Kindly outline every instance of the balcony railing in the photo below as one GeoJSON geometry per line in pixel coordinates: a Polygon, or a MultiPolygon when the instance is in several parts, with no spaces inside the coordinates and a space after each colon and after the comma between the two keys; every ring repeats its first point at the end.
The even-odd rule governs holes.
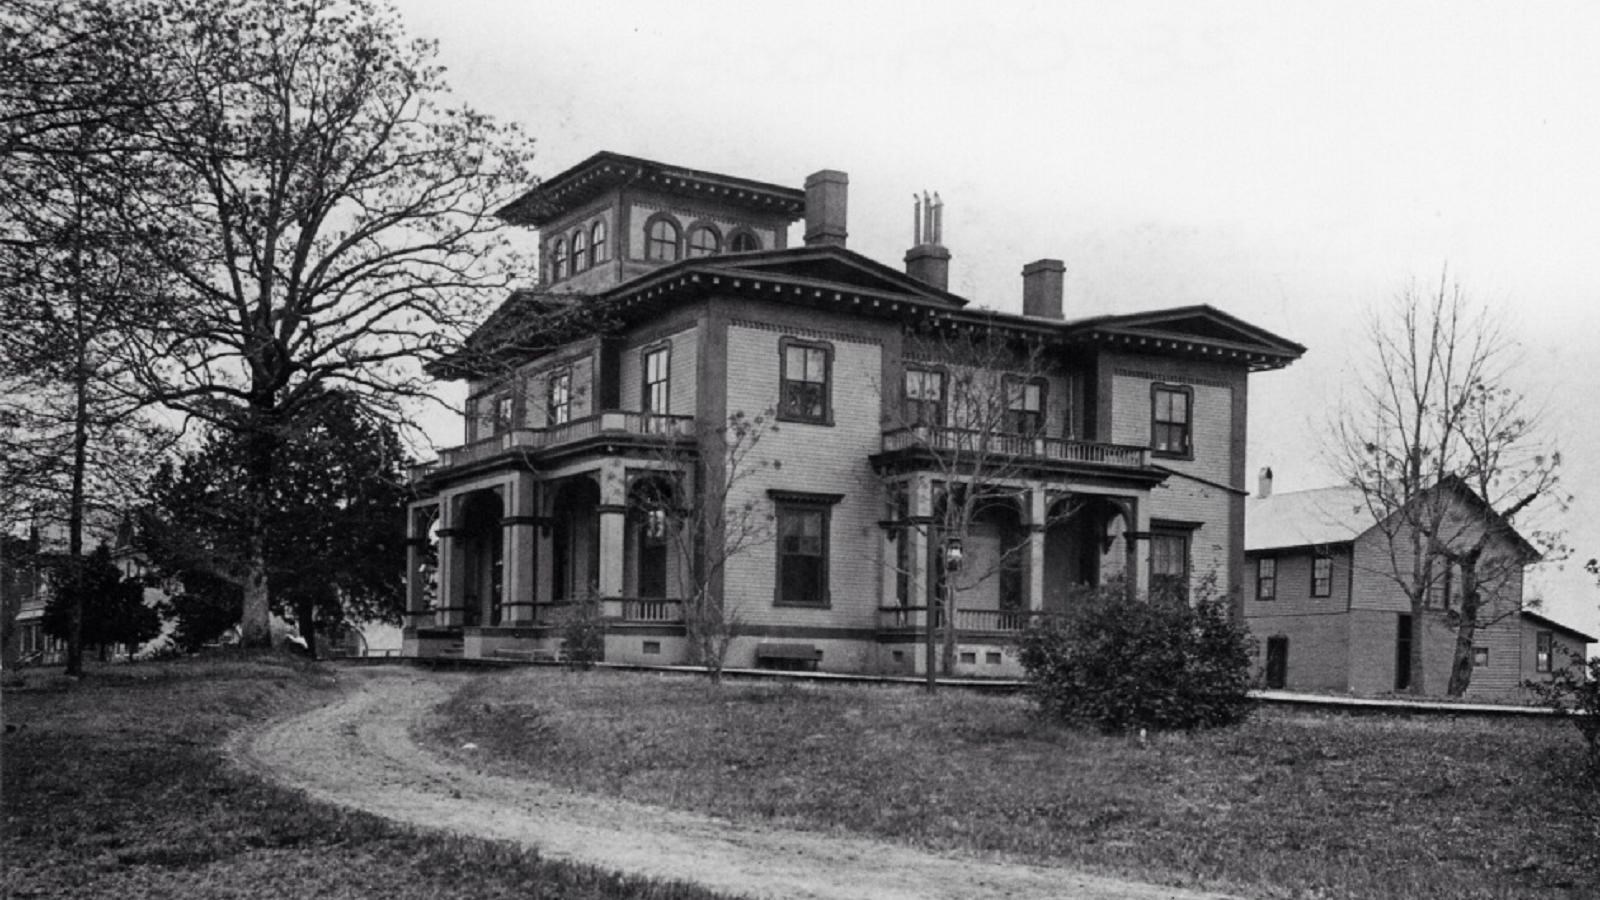
{"type": "Polygon", "coordinates": [[[885,452],[901,451],[921,448],[937,452],[961,455],[1027,459],[1128,468],[1143,468],[1150,464],[1150,448],[1070,439],[931,426],[915,426],[887,431],[883,434],[882,447],[885,452]]]}
{"type": "Polygon", "coordinates": [[[411,477],[416,480],[438,471],[479,462],[516,451],[535,453],[606,435],[618,435],[657,439],[674,442],[693,437],[695,419],[691,416],[677,416],[636,412],[607,411],[558,425],[544,428],[516,428],[460,446],[441,450],[438,461],[412,466],[411,477]]]}
{"type": "MultiPolygon", "coordinates": [[[[957,629],[961,632],[988,632],[1005,633],[1022,631],[1035,621],[1051,614],[1032,610],[977,609],[957,607],[955,611],[957,629]]],[[[878,629],[883,630],[910,631],[921,632],[926,626],[929,611],[924,606],[885,606],[878,609],[878,629]]],[[[934,628],[943,627],[943,611],[935,607],[933,612],[934,628]]]]}

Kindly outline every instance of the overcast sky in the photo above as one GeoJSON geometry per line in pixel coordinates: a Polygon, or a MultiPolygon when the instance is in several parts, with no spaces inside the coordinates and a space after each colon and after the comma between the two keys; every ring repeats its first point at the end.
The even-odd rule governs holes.
{"type": "Polygon", "coordinates": [[[549,176],[601,149],[799,187],[808,173],[829,167],[850,173],[849,247],[898,268],[911,241],[913,193],[928,189],[942,194],[953,290],[979,304],[1020,312],[1022,265],[1042,257],[1066,260],[1068,317],[1205,302],[1308,346],[1306,357],[1286,370],[1251,378],[1249,472],[1272,465],[1279,491],[1325,486],[1333,479],[1317,455],[1325,410],[1337,403],[1367,310],[1414,282],[1436,282],[1445,266],[1470,294],[1509,316],[1526,355],[1525,390],[1546,404],[1578,501],[1564,519],[1575,561],[1539,579],[1549,614],[1600,636],[1600,593],[1577,565],[1600,551],[1600,421],[1589,412],[1600,385],[1593,357],[1600,329],[1600,37],[1600,4],[1514,3],[916,3],[531,3],[508,0],[398,0],[412,33],[437,38],[455,90],[466,103],[521,124],[538,139],[538,174],[549,176]]]}

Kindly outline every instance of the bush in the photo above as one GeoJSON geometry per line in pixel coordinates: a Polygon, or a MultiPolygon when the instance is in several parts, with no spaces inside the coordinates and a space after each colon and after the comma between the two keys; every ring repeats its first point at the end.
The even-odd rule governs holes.
{"type": "Polygon", "coordinates": [[[1019,656],[1030,683],[1028,690],[1041,716],[1072,724],[1090,724],[1108,733],[1141,728],[1165,730],[1228,726],[1245,720],[1252,707],[1249,694],[1252,647],[1246,628],[1230,619],[1226,602],[1207,589],[1196,602],[1130,600],[1122,586],[1112,585],[1082,592],[1071,604],[1074,611],[1066,616],[1041,620],[1025,631],[1019,639],[1019,656]]]}
{"type": "Polygon", "coordinates": [[[1571,664],[1554,672],[1549,682],[1528,681],[1524,684],[1542,703],[1569,718],[1580,732],[1586,746],[1585,769],[1591,780],[1600,781],[1600,659],[1585,660],[1581,654],[1571,654],[1571,664]]]}
{"type": "Polygon", "coordinates": [[[568,615],[561,625],[560,633],[563,639],[563,648],[567,665],[572,669],[587,670],[604,658],[604,645],[605,623],[600,602],[592,591],[578,599],[570,609],[568,615]]]}

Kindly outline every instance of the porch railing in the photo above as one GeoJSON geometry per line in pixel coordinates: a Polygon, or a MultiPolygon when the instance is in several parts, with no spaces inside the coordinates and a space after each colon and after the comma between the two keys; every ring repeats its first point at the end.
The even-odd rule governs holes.
{"type": "Polygon", "coordinates": [[[606,617],[626,623],[679,623],[683,621],[682,601],[673,599],[623,598],[604,600],[606,617]]]}
{"type": "MultiPolygon", "coordinates": [[[[1031,610],[978,609],[957,607],[955,611],[955,622],[959,632],[1020,632],[1031,623],[1050,614],[1031,610]]],[[[923,606],[886,606],[878,608],[878,629],[883,630],[901,630],[922,631],[926,626],[929,611],[923,606]]],[[[932,616],[935,629],[944,626],[942,609],[935,608],[932,616]]]]}
{"type": "Polygon", "coordinates": [[[1150,464],[1150,448],[1081,440],[932,426],[914,426],[886,431],[882,437],[882,449],[886,452],[923,448],[937,452],[1012,458],[1027,458],[1062,462],[1130,468],[1144,468],[1150,464]]]}
{"type": "Polygon", "coordinates": [[[460,446],[442,450],[437,461],[413,466],[410,472],[414,481],[439,470],[470,464],[513,451],[538,452],[609,434],[654,438],[677,441],[693,437],[695,418],[691,416],[678,416],[639,412],[605,411],[597,414],[546,428],[516,428],[460,446]]]}

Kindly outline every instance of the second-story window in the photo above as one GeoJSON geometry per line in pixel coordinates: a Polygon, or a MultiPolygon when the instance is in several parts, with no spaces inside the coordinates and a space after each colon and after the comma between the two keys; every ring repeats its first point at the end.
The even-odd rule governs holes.
{"type": "Polygon", "coordinates": [[[493,416],[491,427],[491,434],[500,434],[511,430],[513,423],[513,398],[509,395],[500,395],[494,399],[493,416]]]}
{"type": "Polygon", "coordinates": [[[588,244],[586,231],[580,227],[571,234],[571,270],[574,275],[588,268],[589,264],[588,255],[588,244]]]}
{"type": "Polygon", "coordinates": [[[1313,559],[1312,572],[1311,597],[1331,597],[1332,569],[1332,561],[1331,557],[1319,555],[1313,559]]]}
{"type": "Polygon", "coordinates": [[[1276,589],[1276,559],[1271,557],[1264,557],[1257,560],[1257,582],[1256,599],[1266,601],[1275,600],[1276,589]]]}
{"type": "Polygon", "coordinates": [[[944,406],[944,373],[936,370],[908,368],[905,374],[904,417],[906,426],[941,426],[945,423],[944,406]]]}
{"type": "Polygon", "coordinates": [[[566,277],[568,273],[568,253],[566,241],[562,239],[557,239],[552,248],[553,270],[553,279],[558,280],[566,277]]]}
{"type": "Polygon", "coordinates": [[[660,261],[675,261],[679,259],[681,251],[679,226],[672,220],[664,216],[657,216],[648,222],[646,228],[645,255],[647,260],[660,261]]]}
{"type": "Polygon", "coordinates": [[[1006,417],[1006,431],[1027,436],[1037,436],[1043,432],[1044,385],[1041,379],[1025,380],[1007,377],[1004,383],[1007,404],[1006,417]]]}
{"type": "Polygon", "coordinates": [[[828,345],[798,342],[787,338],[780,341],[780,385],[779,414],[780,418],[796,421],[829,424],[831,417],[831,396],[830,385],[831,349],[828,345]]]}
{"type": "Polygon", "coordinates": [[[571,370],[561,370],[550,375],[547,388],[547,424],[551,426],[565,424],[571,420],[571,370]]]}
{"type": "Polygon", "coordinates": [[[715,228],[709,225],[699,224],[691,228],[688,234],[687,247],[687,256],[693,258],[713,255],[719,252],[721,248],[721,237],[715,228]]]}
{"type": "Polygon", "coordinates": [[[1152,391],[1152,449],[1160,455],[1192,457],[1191,424],[1192,389],[1185,387],[1154,385],[1152,391]]]}
{"type": "Polygon", "coordinates": [[[592,263],[596,264],[606,261],[607,228],[604,221],[596,221],[590,231],[591,257],[592,263]]]}
{"type": "Polygon", "coordinates": [[[645,413],[665,414],[670,411],[670,346],[661,346],[646,351],[643,360],[643,373],[642,408],[645,413]]]}

